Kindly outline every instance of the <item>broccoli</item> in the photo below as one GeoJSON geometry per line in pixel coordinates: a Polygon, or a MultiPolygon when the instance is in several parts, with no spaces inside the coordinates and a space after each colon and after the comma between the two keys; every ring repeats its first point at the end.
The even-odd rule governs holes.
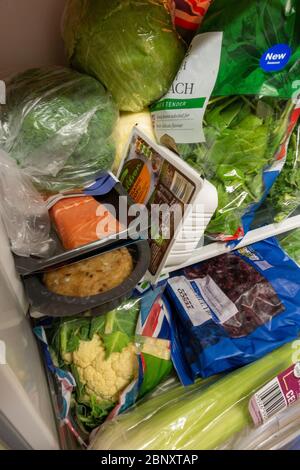
{"type": "Polygon", "coordinates": [[[55,192],[80,186],[92,180],[97,173],[111,168],[115,154],[115,147],[111,136],[118,117],[118,111],[110,96],[99,82],[93,78],[62,67],[32,69],[18,75],[11,80],[7,87],[7,104],[0,108],[0,144],[32,178],[38,189],[50,192],[55,192]]]}

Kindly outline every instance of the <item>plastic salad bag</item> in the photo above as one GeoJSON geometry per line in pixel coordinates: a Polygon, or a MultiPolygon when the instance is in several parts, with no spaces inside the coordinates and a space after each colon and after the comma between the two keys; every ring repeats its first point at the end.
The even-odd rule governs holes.
{"type": "Polygon", "coordinates": [[[118,112],[110,96],[99,82],[93,78],[65,68],[57,67],[53,68],[31,69],[16,76],[7,83],[7,104],[0,107],[0,146],[14,158],[21,169],[32,177],[34,183],[41,191],[55,192],[81,186],[94,179],[97,173],[111,168],[115,154],[115,147],[111,135],[117,122],[118,112]]]}
{"type": "Polygon", "coordinates": [[[199,381],[187,388],[171,383],[170,389],[145,399],[122,415],[110,422],[105,423],[99,430],[91,443],[91,450],[197,450],[214,449],[220,446],[251,423],[251,418],[248,408],[249,401],[255,392],[271,379],[296,361],[294,343],[289,343],[264,357],[258,361],[228,374],[218,380],[214,379],[199,381]]]}
{"type": "Polygon", "coordinates": [[[300,266],[300,228],[297,229],[293,230],[287,234],[286,234],[282,237],[280,237],[280,245],[294,261],[300,266]]]}
{"type": "Polygon", "coordinates": [[[168,321],[161,306],[160,291],[149,291],[149,294],[141,298],[132,298],[114,310],[98,317],[83,316],[55,321],[44,320],[35,328],[35,332],[42,343],[47,366],[54,374],[58,382],[62,375],[66,376],[66,381],[61,391],[61,398],[66,397],[65,403],[61,410],[61,421],[75,429],[75,433],[85,439],[90,431],[95,428],[106,419],[110,419],[123,412],[139,398],[154,388],[172,371],[172,363],[170,359],[170,337],[168,321]]]}
{"type": "Polygon", "coordinates": [[[268,200],[275,214],[274,219],[275,222],[280,222],[290,216],[300,205],[300,125],[295,128],[289,144],[285,165],[271,190],[268,200]]]}
{"type": "Polygon", "coordinates": [[[158,99],[166,92],[175,76],[185,53],[185,46],[173,26],[170,13],[167,6],[169,0],[68,0],[65,11],[63,25],[63,34],[66,46],[67,56],[72,67],[85,72],[99,79],[112,94],[120,110],[136,112],[140,111],[154,101],[158,99]]]}
{"type": "Polygon", "coordinates": [[[35,255],[41,257],[48,257],[55,247],[55,242],[50,237],[50,220],[47,207],[44,200],[33,185],[29,176],[25,174],[17,165],[15,161],[0,149],[0,211],[11,245],[12,251],[18,255],[23,256],[35,255]]]}
{"type": "Polygon", "coordinates": [[[182,383],[186,385],[193,383],[197,376],[206,377],[233,369],[256,360],[283,344],[296,338],[300,332],[300,268],[281,248],[274,237],[244,248],[191,266],[177,272],[168,281],[165,300],[169,302],[171,324],[176,333],[177,349],[181,350],[181,358],[178,367],[176,356],[172,353],[173,362],[182,383]]]}
{"type": "Polygon", "coordinates": [[[212,3],[197,34],[194,38],[181,68],[167,94],[151,107],[157,139],[176,148],[182,157],[215,185],[218,191],[219,206],[207,229],[207,234],[217,240],[230,241],[239,239],[249,230],[255,211],[267,195],[282,167],[290,136],[299,117],[300,110],[295,111],[295,99],[299,93],[300,59],[300,3],[296,0],[242,0],[238,3],[234,0],[219,0],[212,3]]]}

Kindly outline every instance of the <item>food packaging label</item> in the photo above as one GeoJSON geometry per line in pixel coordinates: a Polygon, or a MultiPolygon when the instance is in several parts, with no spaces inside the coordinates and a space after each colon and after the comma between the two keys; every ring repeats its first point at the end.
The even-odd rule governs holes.
{"type": "Polygon", "coordinates": [[[169,136],[177,143],[196,143],[205,141],[202,124],[205,111],[216,81],[219,69],[222,43],[222,32],[211,32],[195,36],[179,71],[167,94],[152,106],[151,109],[156,137],[158,141],[163,143],[162,138],[169,136]]]}
{"type": "Polygon", "coordinates": [[[290,406],[295,402],[300,399],[300,362],[298,362],[280,374],[254,394],[249,403],[249,410],[252,418],[255,425],[259,425],[265,422],[274,415],[290,406]]]}
{"type": "MultiPolygon", "coordinates": [[[[151,220],[150,225],[149,242],[151,250],[151,259],[149,270],[151,280],[156,281],[159,277],[178,234],[187,215],[191,212],[196,199],[203,186],[203,179],[173,152],[153,142],[137,128],[134,128],[131,137],[128,149],[122,162],[118,176],[123,187],[136,204],[146,206],[151,220]]],[[[203,235],[199,232],[199,238],[203,235]]]]}

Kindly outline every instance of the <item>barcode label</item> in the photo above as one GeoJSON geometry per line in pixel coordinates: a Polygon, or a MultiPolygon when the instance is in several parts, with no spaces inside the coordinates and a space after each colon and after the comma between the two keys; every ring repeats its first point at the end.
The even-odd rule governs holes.
{"type": "Polygon", "coordinates": [[[176,171],[175,171],[172,183],[170,188],[172,193],[180,200],[184,203],[188,203],[189,201],[194,188],[193,184],[188,181],[185,177],[176,171]]]}
{"type": "Polygon", "coordinates": [[[277,413],[287,407],[287,403],[283,392],[281,388],[280,383],[277,377],[270,382],[256,393],[252,399],[251,405],[252,409],[255,413],[257,418],[257,414],[259,414],[260,419],[256,419],[253,416],[255,423],[263,421],[264,422],[277,413]]]}

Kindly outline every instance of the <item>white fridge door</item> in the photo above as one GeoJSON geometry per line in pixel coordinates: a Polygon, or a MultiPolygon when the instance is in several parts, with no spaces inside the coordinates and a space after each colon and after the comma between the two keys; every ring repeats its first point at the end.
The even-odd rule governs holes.
{"type": "Polygon", "coordinates": [[[33,335],[29,321],[26,315],[27,304],[20,281],[14,269],[13,260],[10,252],[7,237],[0,219],[0,441],[5,446],[12,449],[59,449],[59,442],[50,397],[47,381],[35,339],[33,335]]]}

